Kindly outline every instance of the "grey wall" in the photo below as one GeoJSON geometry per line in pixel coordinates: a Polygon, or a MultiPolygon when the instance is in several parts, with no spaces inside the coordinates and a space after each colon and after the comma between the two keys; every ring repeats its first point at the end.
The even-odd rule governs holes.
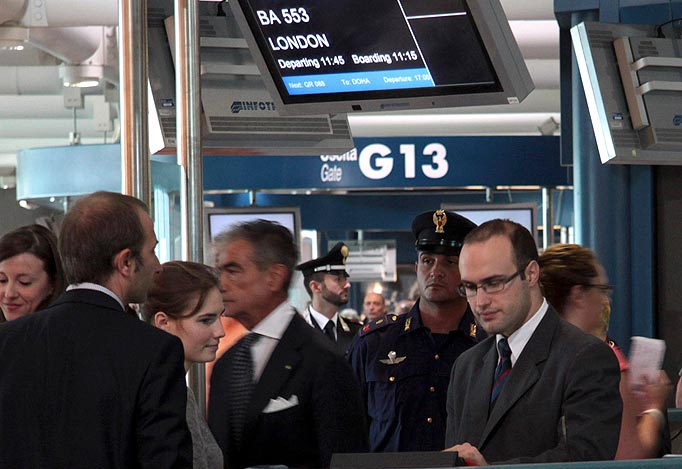
{"type": "Polygon", "coordinates": [[[24,225],[35,223],[38,218],[43,217],[57,217],[61,215],[61,212],[41,207],[35,210],[28,210],[20,207],[16,198],[16,190],[13,188],[11,189],[0,190],[0,236],[14,229],[24,225]]]}

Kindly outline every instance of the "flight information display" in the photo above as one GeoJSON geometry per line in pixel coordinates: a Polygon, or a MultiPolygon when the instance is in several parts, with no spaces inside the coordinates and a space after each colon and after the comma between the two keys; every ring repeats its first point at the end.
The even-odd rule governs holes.
{"type": "Polygon", "coordinates": [[[464,0],[245,0],[231,0],[239,2],[265,62],[285,103],[299,96],[330,94],[348,96],[370,92],[394,96],[402,90],[410,90],[424,96],[442,93],[442,87],[452,89],[451,93],[492,92],[502,89],[471,14],[464,0]]]}

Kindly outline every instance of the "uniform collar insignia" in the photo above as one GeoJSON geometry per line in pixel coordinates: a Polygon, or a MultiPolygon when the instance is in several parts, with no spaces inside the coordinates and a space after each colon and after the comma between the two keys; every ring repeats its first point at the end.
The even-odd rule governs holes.
{"type": "Polygon", "coordinates": [[[412,318],[410,317],[408,317],[405,323],[404,330],[405,331],[409,331],[410,329],[411,322],[412,318]]]}
{"type": "Polygon", "coordinates": [[[471,323],[470,325],[469,332],[469,336],[473,338],[475,338],[477,334],[477,327],[476,323],[471,323]]]}
{"type": "Polygon", "coordinates": [[[386,359],[380,359],[380,362],[387,365],[391,365],[398,364],[405,360],[407,356],[399,357],[398,357],[396,352],[391,350],[388,354],[388,358],[386,359]]]}
{"type": "Polygon", "coordinates": [[[350,332],[350,328],[346,322],[339,314],[338,319],[339,325],[340,325],[344,332],[350,332]]]}

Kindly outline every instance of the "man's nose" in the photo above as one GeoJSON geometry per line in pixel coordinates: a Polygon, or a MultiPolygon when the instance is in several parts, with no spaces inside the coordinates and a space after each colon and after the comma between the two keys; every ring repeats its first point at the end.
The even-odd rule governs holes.
{"type": "Polygon", "coordinates": [[[480,308],[489,305],[491,296],[490,294],[484,291],[484,288],[477,288],[477,293],[474,297],[469,299],[470,303],[473,299],[473,301],[476,306],[480,308]]]}

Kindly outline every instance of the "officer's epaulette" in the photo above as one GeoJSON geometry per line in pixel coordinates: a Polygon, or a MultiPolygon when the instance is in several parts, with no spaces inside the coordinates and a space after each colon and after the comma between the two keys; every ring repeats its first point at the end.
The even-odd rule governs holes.
{"type": "Polygon", "coordinates": [[[395,323],[398,319],[398,315],[393,314],[389,314],[384,317],[373,321],[363,326],[360,331],[360,336],[364,336],[370,333],[388,326],[395,323]]]}

